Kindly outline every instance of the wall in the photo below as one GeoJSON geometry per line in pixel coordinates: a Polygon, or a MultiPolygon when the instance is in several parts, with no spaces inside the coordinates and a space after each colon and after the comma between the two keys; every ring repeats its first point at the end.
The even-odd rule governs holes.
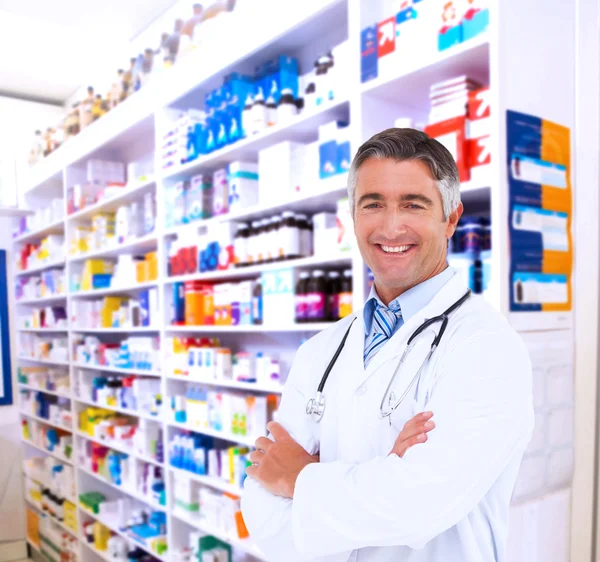
{"type": "MultiPolygon", "coordinates": [[[[13,206],[17,203],[18,192],[16,183],[22,175],[36,129],[44,130],[49,126],[54,125],[64,113],[63,107],[27,101],[0,96],[0,173],[13,169],[12,179],[4,182],[0,180],[0,206],[6,205],[13,206]]],[[[4,240],[0,244],[5,244],[4,240]]]]}
{"type": "MultiPolygon", "coordinates": [[[[13,405],[0,407],[0,483],[0,543],[7,541],[16,541],[25,537],[23,493],[20,468],[21,462],[20,427],[17,405],[13,405]]],[[[10,237],[2,236],[0,240],[0,249],[7,249],[7,268],[10,330],[13,397],[16,383],[16,367],[15,354],[16,344],[14,293],[11,282],[13,265],[10,237]]],[[[9,232],[12,228],[11,219],[3,217],[0,220],[0,232],[9,232]]],[[[0,555],[0,560],[5,558],[0,555]]]]}

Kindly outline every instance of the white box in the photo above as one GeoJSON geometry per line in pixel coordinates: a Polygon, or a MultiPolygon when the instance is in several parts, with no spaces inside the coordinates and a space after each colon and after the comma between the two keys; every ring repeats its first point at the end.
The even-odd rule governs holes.
{"type": "Polygon", "coordinates": [[[285,141],[259,151],[259,163],[258,167],[259,181],[259,201],[262,203],[285,200],[295,191],[295,185],[303,168],[298,163],[298,158],[294,153],[304,148],[304,144],[285,141]]]}

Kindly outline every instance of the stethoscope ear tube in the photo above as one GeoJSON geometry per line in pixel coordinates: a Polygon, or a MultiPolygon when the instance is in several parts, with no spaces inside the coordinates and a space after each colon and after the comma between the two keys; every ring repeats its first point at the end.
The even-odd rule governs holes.
{"type": "Polygon", "coordinates": [[[317,390],[318,393],[322,393],[325,384],[329,375],[341,353],[343,349],[351,328],[353,324],[356,319],[356,316],[352,321],[336,351],[333,356],[324,373],[317,390]]]}

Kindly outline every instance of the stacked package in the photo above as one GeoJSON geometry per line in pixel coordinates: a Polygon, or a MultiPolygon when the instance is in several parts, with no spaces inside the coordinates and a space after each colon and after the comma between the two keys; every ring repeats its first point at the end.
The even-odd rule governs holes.
{"type": "Polygon", "coordinates": [[[430,89],[430,97],[431,107],[429,115],[429,124],[425,127],[425,132],[442,143],[451,152],[457,163],[461,182],[485,180],[485,165],[491,163],[490,140],[491,126],[489,88],[484,88],[478,82],[464,75],[448,80],[433,84],[430,89]]]}

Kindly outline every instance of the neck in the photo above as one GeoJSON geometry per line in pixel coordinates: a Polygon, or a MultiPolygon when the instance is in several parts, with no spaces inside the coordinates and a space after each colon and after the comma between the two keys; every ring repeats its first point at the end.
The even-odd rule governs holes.
{"type": "Polygon", "coordinates": [[[392,286],[388,286],[378,283],[376,278],[374,284],[377,294],[382,302],[387,306],[394,300],[404,293],[416,286],[436,276],[444,271],[448,267],[448,263],[445,261],[439,266],[433,272],[414,283],[409,286],[404,287],[392,286]]]}

